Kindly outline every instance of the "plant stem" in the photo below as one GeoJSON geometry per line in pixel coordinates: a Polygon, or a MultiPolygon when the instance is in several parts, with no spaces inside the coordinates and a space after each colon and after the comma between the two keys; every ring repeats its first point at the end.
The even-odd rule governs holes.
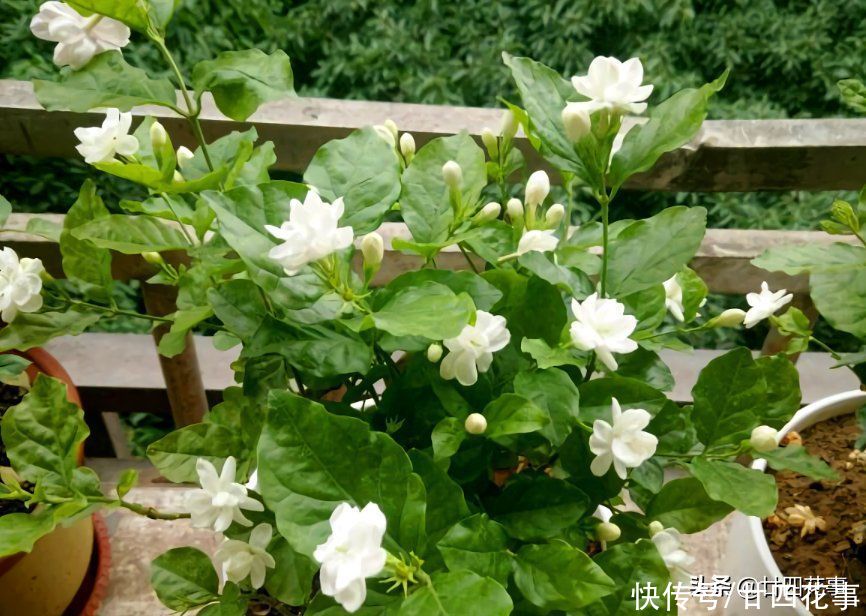
{"type": "Polygon", "coordinates": [[[603,233],[602,242],[602,265],[600,277],[600,293],[601,297],[606,297],[606,291],[609,255],[608,245],[609,241],[609,198],[605,192],[600,201],[602,216],[602,229],[603,233]]]}
{"type": "Polygon", "coordinates": [[[156,520],[171,520],[186,519],[190,518],[190,513],[169,513],[161,512],[153,507],[142,505],[121,500],[119,502],[120,506],[125,508],[138,514],[156,520]]]}
{"type": "Polygon", "coordinates": [[[817,345],[822,349],[830,354],[834,359],[839,360],[841,359],[841,355],[835,351],[826,344],[819,340],[813,336],[810,336],[809,340],[817,345]]]}
{"type": "Polygon", "coordinates": [[[174,217],[175,221],[180,225],[181,231],[191,245],[195,245],[195,242],[192,237],[187,230],[186,225],[182,222],[173,205],[172,204],[170,199],[166,193],[162,192],[160,194],[174,217]]]}
{"type": "Polygon", "coordinates": [[[159,322],[173,322],[173,319],[152,315],[103,306],[84,301],[72,299],[66,299],[72,305],[80,306],[114,315],[134,317],[159,322]]]}
{"type": "Polygon", "coordinates": [[[475,274],[478,274],[479,272],[473,262],[461,243],[458,243],[458,247],[465,258],[470,267],[475,274]]]}

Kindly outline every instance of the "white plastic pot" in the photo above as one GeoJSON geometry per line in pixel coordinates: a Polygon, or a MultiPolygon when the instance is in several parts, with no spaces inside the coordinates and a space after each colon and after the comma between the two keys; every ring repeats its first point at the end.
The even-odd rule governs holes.
{"type": "MultiPolygon", "coordinates": [[[[744,599],[736,593],[736,581],[746,578],[753,578],[759,581],[765,578],[775,579],[784,577],[771,552],[760,519],[736,513],[732,517],[726,556],[721,568],[724,574],[731,575],[734,588],[730,602],[725,611],[725,616],[753,616],[757,611],[754,606],[747,610],[744,599]]],[[[780,437],[792,431],[800,432],[819,422],[855,411],[866,403],[866,392],[856,390],[830,396],[802,408],[780,431],[780,437]]],[[[798,601],[795,607],[772,607],[769,597],[761,597],[760,612],[780,616],[810,616],[811,612],[798,601]]],[[[761,459],[754,462],[751,467],[762,471],[766,469],[766,461],[761,459]]],[[[802,572],[802,576],[808,576],[810,572],[802,572]]]]}

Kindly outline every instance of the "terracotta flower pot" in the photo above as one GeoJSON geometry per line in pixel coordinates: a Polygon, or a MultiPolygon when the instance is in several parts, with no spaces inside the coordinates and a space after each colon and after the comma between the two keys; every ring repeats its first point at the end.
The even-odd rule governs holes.
{"type": "MultiPolygon", "coordinates": [[[[92,516],[78,521],[67,527],[59,527],[38,541],[31,552],[0,558],[0,616],[31,614],[43,616],[78,615],[82,616],[95,614],[105,592],[108,577],[109,547],[105,526],[100,517],[92,516]]],[[[42,349],[34,349],[18,354],[33,362],[27,371],[32,382],[40,372],[66,383],[68,400],[80,406],[80,396],[68,374],[54,357],[42,349]]],[[[84,451],[82,446],[78,453],[79,464],[83,463],[84,451]]]]}

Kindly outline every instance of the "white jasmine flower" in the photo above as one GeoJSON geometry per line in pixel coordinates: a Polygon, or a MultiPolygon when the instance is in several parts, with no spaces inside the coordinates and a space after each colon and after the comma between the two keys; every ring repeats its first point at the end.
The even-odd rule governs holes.
{"type": "Polygon", "coordinates": [[[778,431],[770,426],[764,425],[760,425],[753,429],[750,436],[750,444],[753,449],[758,452],[767,452],[772,451],[778,448],[778,431]]]}
{"type": "Polygon", "coordinates": [[[325,542],[317,547],[312,556],[321,564],[320,575],[322,593],[333,598],[348,612],[355,612],[366,600],[366,578],[377,575],[384,568],[387,552],[381,546],[387,523],[384,515],[376,503],[368,503],[362,510],[347,503],[341,503],[333,512],[330,518],[331,534],[325,542]]]}
{"type": "Polygon", "coordinates": [[[274,568],[276,564],[275,559],[267,552],[267,548],[271,541],[273,534],[271,524],[263,523],[256,526],[251,532],[248,543],[240,540],[225,539],[217,549],[214,555],[215,560],[219,563],[225,580],[239,584],[249,576],[251,584],[254,589],[261,588],[265,582],[267,568],[274,568]]]}
{"type": "Polygon", "coordinates": [[[561,115],[566,135],[570,141],[575,143],[579,141],[591,131],[591,121],[590,112],[585,103],[576,103],[572,102],[567,104],[563,110],[561,115]]]}
{"type": "Polygon", "coordinates": [[[469,434],[478,435],[482,434],[486,431],[488,424],[486,418],[481,413],[472,413],[465,418],[464,427],[469,434]]]}
{"type": "Polygon", "coordinates": [[[683,290],[677,280],[677,276],[675,275],[663,283],[665,293],[666,297],[665,302],[665,307],[677,321],[684,322],[683,290]]]}
{"type": "Polygon", "coordinates": [[[353,231],[350,226],[338,227],[339,221],[344,211],[343,199],[339,198],[331,204],[324,203],[316,191],[310,190],[307,194],[303,203],[296,199],[292,199],[290,205],[290,218],[279,227],[265,225],[266,231],[285,242],[274,247],[269,251],[268,256],[281,265],[287,275],[293,276],[303,267],[351,245],[353,241],[353,231]]]}
{"type": "Polygon", "coordinates": [[[580,106],[590,114],[603,108],[614,112],[640,114],[646,110],[647,105],[644,101],[649,97],[653,89],[653,85],[641,85],[643,78],[643,68],[639,58],[632,58],[623,63],[612,57],[597,56],[590,64],[587,75],[572,77],[572,83],[577,92],[591,100],[584,102],[571,104],[580,106]]]}
{"type": "Polygon", "coordinates": [[[743,323],[746,328],[750,328],[762,320],[771,316],[777,311],[790,302],[793,298],[793,294],[787,294],[785,289],[774,292],[770,291],[767,283],[765,280],[761,285],[761,289],[760,293],[750,293],[746,295],[746,300],[750,307],[745,316],[743,323]]]}
{"type": "Polygon", "coordinates": [[[540,170],[532,173],[527,182],[525,189],[525,196],[524,200],[527,207],[533,207],[542,204],[544,200],[548,195],[550,191],[550,181],[546,172],[540,170]]]}
{"type": "Polygon", "coordinates": [[[593,431],[589,439],[589,448],[596,456],[590,464],[590,470],[595,475],[601,477],[613,466],[616,473],[622,479],[626,478],[627,468],[636,468],[655,454],[658,441],[657,437],[643,430],[650,422],[651,416],[645,409],[629,409],[623,412],[616,398],[612,398],[611,403],[612,424],[602,420],[594,420],[593,431]]]}
{"type": "Polygon", "coordinates": [[[81,143],[75,147],[84,158],[85,162],[91,164],[113,161],[116,155],[129,157],[135,154],[139,148],[139,142],[135,136],[128,134],[131,126],[132,118],[132,113],[121,113],[117,108],[109,108],[106,113],[106,117],[101,127],[84,127],[75,129],[74,133],[81,143]]]}
{"type": "Polygon", "coordinates": [[[465,386],[470,386],[477,382],[478,373],[486,372],[492,363],[493,353],[505,347],[510,342],[510,333],[506,327],[506,318],[478,310],[475,325],[466,325],[456,338],[447,339],[442,342],[449,352],[440,365],[440,375],[446,380],[456,378],[459,383],[465,386]]]}
{"type": "Polygon", "coordinates": [[[519,241],[516,254],[519,256],[533,251],[542,252],[547,252],[555,250],[558,244],[558,239],[554,234],[554,230],[551,229],[547,230],[529,230],[524,232],[519,241]]]}
{"type": "Polygon", "coordinates": [[[687,568],[693,564],[695,559],[682,548],[681,537],[680,532],[673,528],[667,528],[652,535],[652,540],[669,571],[674,582],[680,582],[687,583],[690,579],[690,574],[687,568]]]}
{"type": "Polygon", "coordinates": [[[50,1],[42,4],[39,11],[32,19],[30,25],[31,32],[38,38],[57,43],[54,52],[54,63],[58,66],[69,66],[76,70],[82,68],[95,56],[108,50],[119,50],[129,43],[130,29],[122,23],[111,18],[96,14],[85,17],[64,2],[50,1]]]}
{"type": "Polygon", "coordinates": [[[246,526],[251,526],[252,522],[243,515],[241,510],[264,511],[263,504],[247,495],[247,487],[235,482],[236,468],[236,459],[230,456],[226,460],[219,475],[212,463],[201,457],[195,462],[201,488],[189,494],[186,502],[187,508],[191,515],[192,526],[199,528],[211,528],[217,532],[224,532],[233,521],[246,526]]]}
{"type": "Polygon", "coordinates": [[[576,348],[586,351],[594,351],[603,364],[610,370],[614,371],[619,367],[612,353],[629,353],[637,350],[638,344],[629,338],[636,328],[637,320],[634,316],[624,314],[625,306],[614,299],[599,299],[595,292],[582,302],[572,299],[572,310],[576,319],[569,328],[572,342],[576,348]]]}
{"type": "Polygon", "coordinates": [[[9,323],[13,321],[19,312],[29,313],[37,311],[42,307],[43,301],[41,294],[42,284],[41,274],[44,270],[41,260],[37,258],[19,258],[16,252],[10,247],[4,247],[0,253],[0,317],[4,322],[9,323]]]}

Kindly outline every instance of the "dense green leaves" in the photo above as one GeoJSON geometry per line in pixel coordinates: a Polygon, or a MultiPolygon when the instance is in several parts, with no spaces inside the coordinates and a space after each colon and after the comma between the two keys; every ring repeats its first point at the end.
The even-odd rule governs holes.
{"type": "Polygon", "coordinates": [[[228,456],[233,456],[240,461],[241,473],[245,467],[246,449],[241,439],[241,434],[221,425],[210,423],[198,423],[178,429],[151,444],[147,450],[148,457],[161,474],[170,481],[179,483],[188,482],[197,483],[196,460],[201,457],[213,463],[218,470],[228,456]]]}
{"type": "Polygon", "coordinates": [[[695,458],[690,467],[691,472],[703,485],[709,498],[726,503],[748,515],[766,517],[774,512],[777,501],[777,492],[774,478],[763,472],[745,467],[737,463],[703,458],[695,458]]]}
{"type": "Polygon", "coordinates": [[[115,107],[125,112],[136,106],[153,104],[171,107],[175,107],[177,101],[175,88],[168,79],[151,79],[145,70],[128,65],[120,52],[113,51],[100,54],[80,70],[64,69],[58,81],[33,80],[34,90],[41,105],[49,111],[66,110],[82,113],[95,109],[115,107]]]}
{"type": "Polygon", "coordinates": [[[522,396],[515,394],[504,394],[485,407],[483,413],[487,420],[488,424],[485,436],[495,440],[507,436],[532,432],[540,430],[550,423],[550,417],[547,411],[522,396]]]}
{"type": "Polygon", "coordinates": [[[396,292],[391,299],[369,317],[378,329],[396,336],[419,336],[434,340],[440,340],[456,337],[474,315],[474,306],[470,297],[465,294],[457,295],[446,286],[430,280],[416,285],[403,288],[396,292]]]}
{"type": "Polygon", "coordinates": [[[193,547],[182,547],[172,549],[155,558],[151,564],[150,582],[160,601],[170,609],[183,613],[188,610],[219,599],[219,579],[209,557],[203,552],[193,547]]]}
{"type": "Polygon", "coordinates": [[[484,514],[476,514],[451,527],[437,545],[447,567],[452,571],[467,570],[483,576],[492,578],[505,585],[511,572],[511,557],[508,551],[508,535],[502,526],[484,514]]]}
{"type": "Polygon", "coordinates": [[[861,266],[833,272],[815,272],[810,277],[811,295],[819,312],[833,327],[862,339],[866,339],[866,267],[861,266]]]}
{"type": "Polygon", "coordinates": [[[637,583],[644,587],[648,584],[653,588],[664,589],[670,580],[668,570],[655,545],[649,540],[643,539],[633,543],[621,543],[609,547],[595,558],[595,561],[613,581],[615,585],[614,591],[601,599],[600,603],[588,607],[587,612],[590,616],[629,616],[644,615],[648,613],[663,614],[672,613],[666,607],[666,600],[657,601],[658,609],[653,609],[652,605],[638,606],[631,594],[637,583]]]}
{"type": "Polygon", "coordinates": [[[511,536],[526,541],[542,540],[557,537],[563,529],[570,526],[588,510],[589,499],[581,490],[561,480],[542,475],[530,477],[521,473],[508,483],[502,493],[495,499],[491,501],[488,510],[496,521],[503,525],[511,536]]]}
{"type": "Polygon", "coordinates": [[[554,541],[548,544],[523,546],[515,556],[515,582],[525,598],[538,607],[547,610],[575,610],[583,607],[614,591],[615,587],[614,581],[604,573],[602,569],[583,552],[562,541],[554,541]]]}
{"type": "Polygon", "coordinates": [[[468,571],[437,573],[431,576],[432,586],[423,586],[411,594],[400,607],[399,616],[506,616],[511,613],[512,601],[504,588],[491,578],[483,577],[468,571]]]}
{"type": "Polygon", "coordinates": [[[76,238],[72,233],[76,228],[91,221],[108,217],[109,212],[96,192],[96,188],[92,181],[87,180],[82,187],[78,198],[65,216],[59,244],[64,272],[69,279],[83,283],[85,293],[101,300],[106,300],[112,288],[111,263],[111,255],[108,249],[95,246],[91,241],[76,238]]]}
{"type": "Polygon", "coordinates": [[[685,533],[699,532],[724,517],[734,509],[725,503],[714,500],[708,495],[701,482],[697,479],[690,477],[673,480],[663,486],[659,492],[650,502],[646,511],[647,519],[660,521],[666,527],[673,527],[685,533]]]}
{"type": "Polygon", "coordinates": [[[528,399],[549,414],[550,422],[541,428],[540,434],[549,440],[556,447],[561,445],[577,423],[579,415],[579,391],[565,371],[553,369],[519,373],[514,380],[514,389],[515,393],[528,399]]]}
{"type": "Polygon", "coordinates": [[[293,76],[289,57],[281,50],[275,51],[269,55],[257,49],[241,51],[228,51],[220,53],[215,59],[200,62],[194,67],[192,77],[193,85],[199,94],[210,90],[220,111],[232,119],[244,122],[262,103],[294,95],[293,76]]]}
{"type": "Polygon", "coordinates": [[[487,179],[484,152],[466,132],[456,135],[434,139],[419,149],[409,166],[403,171],[402,182],[403,186],[400,202],[403,217],[416,242],[437,242],[448,238],[449,228],[454,221],[454,211],[449,199],[449,192],[442,175],[442,167],[449,159],[457,162],[462,169],[461,202],[471,207],[477,202],[487,179]]]}
{"type": "Polygon", "coordinates": [[[706,209],[699,207],[690,208],[679,206],[668,208],[650,218],[634,222],[611,240],[607,283],[609,292],[618,296],[627,295],[661,283],[678,273],[691,259],[698,250],[706,229],[706,209]]]}
{"type": "Polygon", "coordinates": [[[352,227],[357,236],[377,229],[385,215],[400,196],[400,164],[395,148],[387,142],[370,126],[352,133],[346,138],[328,142],[318,150],[304,173],[304,181],[315,187],[326,201],[331,202],[342,196],[345,210],[340,223],[352,227]]]}
{"type": "Polygon", "coordinates": [[[427,268],[404,273],[394,279],[375,296],[375,308],[387,302],[398,291],[413,286],[419,285],[427,281],[431,281],[448,287],[456,294],[466,293],[470,296],[477,309],[488,311],[502,298],[502,293],[493,285],[477,274],[469,271],[455,271],[440,269],[430,269],[427,268]]]}
{"type": "Polygon", "coordinates": [[[776,247],[766,251],[758,257],[752,260],[752,265],[771,271],[779,271],[792,275],[813,272],[830,272],[845,271],[857,266],[866,266],[866,248],[849,244],[839,243],[828,244],[810,243],[810,244],[776,247]]]}

